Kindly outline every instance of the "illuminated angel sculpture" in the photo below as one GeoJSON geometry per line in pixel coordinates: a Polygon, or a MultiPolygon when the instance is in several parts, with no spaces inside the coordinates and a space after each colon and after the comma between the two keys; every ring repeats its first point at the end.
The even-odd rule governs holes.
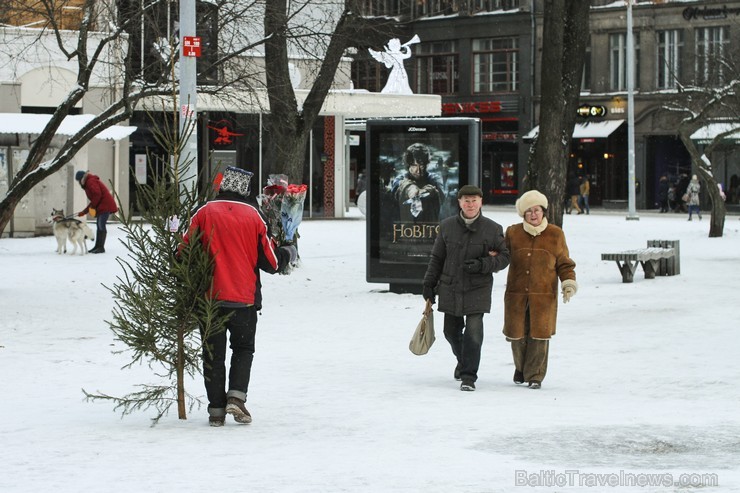
{"type": "Polygon", "coordinates": [[[391,39],[385,47],[385,51],[382,52],[369,49],[368,50],[372,57],[383,64],[391,70],[386,84],[380,93],[395,94],[413,94],[408,81],[408,77],[402,61],[411,57],[411,52],[410,45],[421,42],[417,34],[412,39],[406,43],[402,44],[398,38],[391,39]]]}

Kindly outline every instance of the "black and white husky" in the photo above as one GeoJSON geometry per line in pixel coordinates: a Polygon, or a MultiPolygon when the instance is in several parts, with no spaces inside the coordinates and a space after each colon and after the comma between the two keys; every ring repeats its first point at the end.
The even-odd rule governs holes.
{"type": "Polygon", "coordinates": [[[85,240],[87,239],[94,240],[93,232],[89,227],[86,222],[73,218],[64,216],[63,210],[53,209],[51,215],[46,221],[53,225],[53,230],[57,243],[57,248],[56,253],[61,254],[66,253],[66,244],[68,239],[73,245],[72,255],[76,254],[79,245],[81,255],[87,254],[88,250],[85,240]]]}

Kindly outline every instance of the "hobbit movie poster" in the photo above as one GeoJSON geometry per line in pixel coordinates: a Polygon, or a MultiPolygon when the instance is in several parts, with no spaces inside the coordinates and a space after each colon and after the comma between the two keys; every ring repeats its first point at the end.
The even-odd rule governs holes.
{"type": "Polygon", "coordinates": [[[368,142],[368,224],[369,238],[368,278],[369,282],[385,282],[409,284],[420,284],[439,228],[440,221],[458,213],[457,192],[462,182],[480,184],[479,169],[480,126],[477,119],[441,119],[437,120],[371,120],[367,122],[368,142]]]}

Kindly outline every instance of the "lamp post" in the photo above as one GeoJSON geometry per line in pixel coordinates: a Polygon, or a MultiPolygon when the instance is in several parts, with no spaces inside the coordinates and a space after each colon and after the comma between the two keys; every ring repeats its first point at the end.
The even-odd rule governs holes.
{"type": "Polygon", "coordinates": [[[195,0],[179,0],[179,31],[181,52],[179,59],[179,75],[180,79],[179,94],[180,117],[179,122],[180,138],[186,138],[180,159],[179,175],[181,191],[192,190],[197,182],[198,171],[197,132],[197,101],[196,78],[196,62],[200,52],[200,41],[196,36],[196,17],[195,0]]]}
{"type": "Polygon", "coordinates": [[[634,46],[633,33],[632,10],[632,0],[627,0],[627,6],[626,59],[627,69],[626,73],[627,79],[627,89],[628,101],[627,105],[628,119],[628,209],[627,220],[640,220],[636,212],[636,195],[635,186],[636,182],[635,171],[635,148],[634,125],[634,80],[635,76],[634,63],[634,46]]]}

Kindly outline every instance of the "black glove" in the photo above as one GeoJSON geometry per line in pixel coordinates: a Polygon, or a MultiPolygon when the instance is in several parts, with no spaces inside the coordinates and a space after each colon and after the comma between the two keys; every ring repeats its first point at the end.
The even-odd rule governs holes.
{"type": "Polygon", "coordinates": [[[423,285],[423,298],[427,301],[431,301],[432,304],[436,303],[435,302],[435,293],[433,288],[425,285],[424,287],[423,285]]]}
{"type": "Polygon", "coordinates": [[[471,259],[465,261],[463,266],[465,271],[468,273],[477,273],[481,272],[482,267],[482,263],[480,259],[471,259]]]}
{"type": "Polygon", "coordinates": [[[297,250],[295,246],[293,245],[286,245],[279,247],[289,254],[289,262],[294,264],[297,258],[297,250]]]}

